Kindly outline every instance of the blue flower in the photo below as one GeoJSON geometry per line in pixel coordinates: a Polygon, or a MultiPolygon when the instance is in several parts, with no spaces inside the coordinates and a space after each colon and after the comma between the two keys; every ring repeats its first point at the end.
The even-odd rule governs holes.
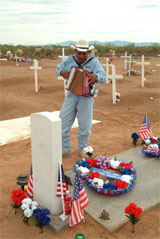
{"type": "Polygon", "coordinates": [[[139,136],[135,131],[133,134],[132,132],[131,138],[132,138],[135,139],[133,138],[138,139],[139,137],[139,136]]]}
{"type": "Polygon", "coordinates": [[[105,189],[112,190],[116,190],[117,189],[116,185],[115,185],[111,183],[106,183],[108,184],[104,184],[103,187],[105,189]]]}
{"type": "Polygon", "coordinates": [[[43,226],[48,225],[49,225],[50,221],[50,218],[47,216],[50,215],[50,212],[47,208],[43,209],[38,208],[34,210],[33,213],[39,223],[41,223],[43,226]]]}

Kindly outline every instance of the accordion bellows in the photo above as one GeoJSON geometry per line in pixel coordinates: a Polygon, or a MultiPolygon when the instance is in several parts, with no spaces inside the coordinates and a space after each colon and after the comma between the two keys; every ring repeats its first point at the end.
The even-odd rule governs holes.
{"type": "Polygon", "coordinates": [[[91,96],[91,88],[89,84],[89,72],[88,70],[84,70],[79,68],[73,67],[71,71],[70,70],[70,75],[67,81],[65,86],[67,90],[68,90],[74,94],[81,96],[91,96]]]}

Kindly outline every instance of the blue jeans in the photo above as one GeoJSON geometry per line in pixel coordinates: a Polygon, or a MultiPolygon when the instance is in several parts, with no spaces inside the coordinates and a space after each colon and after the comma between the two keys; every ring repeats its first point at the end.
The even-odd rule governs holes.
{"type": "Polygon", "coordinates": [[[59,117],[61,118],[62,122],[62,152],[66,152],[67,153],[71,152],[71,147],[69,133],[76,117],[77,115],[79,127],[78,138],[78,150],[82,150],[83,148],[87,146],[89,138],[91,131],[93,115],[94,100],[93,97],[85,97],[76,95],[71,93],[72,92],[67,92],[67,95],[61,109],[59,117]]]}

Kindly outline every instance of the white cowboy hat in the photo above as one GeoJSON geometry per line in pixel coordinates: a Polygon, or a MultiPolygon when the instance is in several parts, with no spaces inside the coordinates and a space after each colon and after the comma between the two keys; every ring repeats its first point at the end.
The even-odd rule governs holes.
{"type": "Polygon", "coordinates": [[[93,46],[89,46],[88,42],[84,40],[79,40],[76,45],[72,44],[69,46],[73,49],[74,49],[78,51],[86,52],[91,50],[94,49],[94,46],[92,45],[93,46]]]}

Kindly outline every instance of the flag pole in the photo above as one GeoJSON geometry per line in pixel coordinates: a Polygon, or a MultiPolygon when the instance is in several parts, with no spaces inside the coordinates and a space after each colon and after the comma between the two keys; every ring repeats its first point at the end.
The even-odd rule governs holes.
{"type": "Polygon", "coordinates": [[[62,183],[63,185],[62,176],[62,165],[63,164],[59,163],[60,177],[61,191],[61,195],[62,203],[63,213],[60,217],[63,221],[67,219],[67,215],[66,217],[65,213],[64,200],[63,189],[62,183]]]}

